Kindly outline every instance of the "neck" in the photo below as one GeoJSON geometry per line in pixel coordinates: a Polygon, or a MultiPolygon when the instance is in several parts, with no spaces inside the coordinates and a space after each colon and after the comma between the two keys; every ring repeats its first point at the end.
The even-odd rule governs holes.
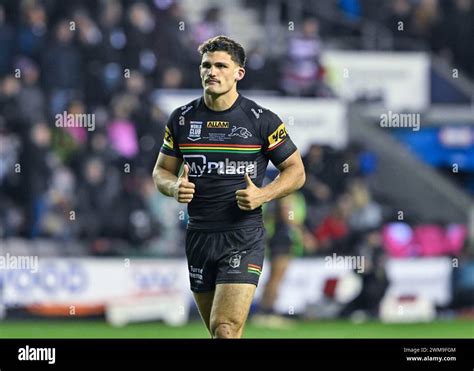
{"type": "Polygon", "coordinates": [[[234,104],[238,97],[238,93],[236,89],[234,89],[225,94],[219,95],[204,94],[204,101],[207,107],[212,110],[217,111],[223,111],[229,108],[234,104]]]}

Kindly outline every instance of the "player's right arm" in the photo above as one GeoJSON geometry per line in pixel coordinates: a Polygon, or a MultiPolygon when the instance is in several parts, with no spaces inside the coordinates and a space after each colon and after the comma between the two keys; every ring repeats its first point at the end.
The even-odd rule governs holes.
{"type": "Polygon", "coordinates": [[[195,191],[195,185],[189,181],[188,175],[189,171],[188,165],[184,165],[182,173],[178,176],[179,171],[183,162],[181,158],[166,155],[163,153],[159,153],[153,172],[153,179],[158,190],[166,196],[174,197],[178,202],[185,203],[191,202],[195,191]]]}
{"type": "Polygon", "coordinates": [[[175,124],[175,111],[171,116],[166,126],[163,143],[153,171],[153,177],[155,185],[160,192],[167,196],[174,197],[178,202],[185,203],[191,202],[195,191],[195,185],[189,181],[188,177],[189,169],[188,165],[183,166],[181,175],[178,175],[183,161],[183,157],[178,145],[175,134],[178,130],[175,124]]]}

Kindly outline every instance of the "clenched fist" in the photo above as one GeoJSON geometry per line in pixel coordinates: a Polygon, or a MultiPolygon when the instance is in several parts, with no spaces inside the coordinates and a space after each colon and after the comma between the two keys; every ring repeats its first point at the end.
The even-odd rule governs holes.
{"type": "Polygon", "coordinates": [[[173,195],[176,200],[181,203],[189,203],[192,201],[195,190],[195,184],[190,182],[188,178],[189,171],[189,167],[185,163],[183,172],[181,176],[177,179],[174,190],[173,195]]]}

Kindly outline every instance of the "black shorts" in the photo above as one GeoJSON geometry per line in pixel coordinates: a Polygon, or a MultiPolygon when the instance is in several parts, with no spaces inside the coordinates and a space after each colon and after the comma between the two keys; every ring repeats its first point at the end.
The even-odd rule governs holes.
{"type": "Polygon", "coordinates": [[[206,232],[191,230],[186,230],[186,253],[192,292],[205,292],[214,290],[217,283],[247,283],[257,285],[262,271],[264,256],[265,229],[261,227],[255,227],[219,232],[206,232]]]}

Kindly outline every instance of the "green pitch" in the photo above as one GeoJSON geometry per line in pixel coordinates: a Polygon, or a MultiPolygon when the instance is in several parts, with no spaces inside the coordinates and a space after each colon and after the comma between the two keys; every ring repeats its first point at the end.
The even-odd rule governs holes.
{"type": "MultiPolygon", "coordinates": [[[[430,323],[408,324],[383,324],[375,321],[356,324],[346,321],[295,321],[290,328],[282,329],[274,329],[258,327],[250,323],[245,327],[244,338],[474,338],[474,321],[462,320],[454,320],[452,321],[438,321],[430,323]]],[[[103,321],[75,320],[45,320],[39,321],[30,320],[26,321],[0,321],[0,338],[209,338],[202,323],[195,321],[181,327],[171,327],[159,322],[133,324],[118,328],[112,327],[103,321]]]]}

